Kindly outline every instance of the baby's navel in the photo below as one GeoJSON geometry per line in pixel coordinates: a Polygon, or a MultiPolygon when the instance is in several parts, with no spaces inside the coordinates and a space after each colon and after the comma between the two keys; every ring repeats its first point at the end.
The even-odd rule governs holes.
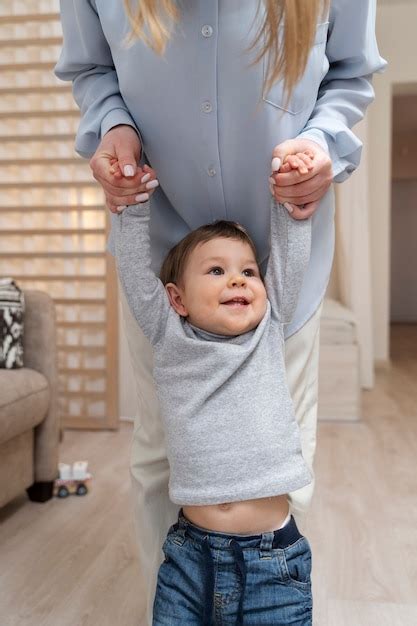
{"type": "Polygon", "coordinates": [[[228,510],[231,506],[231,503],[222,503],[219,505],[220,509],[224,510],[228,510]]]}

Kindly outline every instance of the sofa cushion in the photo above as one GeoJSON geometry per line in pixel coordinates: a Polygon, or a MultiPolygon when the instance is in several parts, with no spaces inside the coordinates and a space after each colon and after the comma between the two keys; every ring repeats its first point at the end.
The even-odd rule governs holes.
{"type": "Polygon", "coordinates": [[[356,320],[354,314],[347,308],[338,301],[329,298],[325,298],[324,300],[320,324],[320,343],[324,345],[347,344],[352,344],[357,342],[356,325],[356,320]]]}
{"type": "Polygon", "coordinates": [[[7,441],[42,422],[47,412],[49,404],[49,388],[47,379],[37,371],[27,368],[11,370],[0,369],[0,443],[7,441]]]}

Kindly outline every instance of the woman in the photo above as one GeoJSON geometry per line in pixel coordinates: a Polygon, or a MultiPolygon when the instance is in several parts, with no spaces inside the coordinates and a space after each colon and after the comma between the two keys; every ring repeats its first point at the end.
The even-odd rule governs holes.
{"type": "MultiPolygon", "coordinates": [[[[287,206],[295,220],[312,216],[312,243],[311,258],[293,320],[286,328],[286,362],[288,381],[301,434],[304,458],[312,470],[315,447],[319,324],[321,305],[331,270],[334,247],[334,199],[329,183],[344,181],[360,162],[361,143],[351,131],[374,97],[370,76],[384,67],[375,42],[375,0],[333,0],[329,7],[318,0],[230,0],[226,2],[151,0],[118,2],[105,0],[61,1],[64,47],[55,72],[62,80],[71,80],[82,115],[76,141],[77,152],[89,158],[93,173],[104,189],[109,209],[115,214],[117,206],[132,204],[153,192],[151,234],[154,271],[158,271],[165,253],[192,229],[216,219],[229,219],[244,223],[255,242],[264,268],[268,255],[270,193],[287,206]],[[285,156],[308,149],[313,155],[314,168],[305,175],[296,171],[276,173],[285,156]],[[154,168],[161,186],[147,191],[142,169],[137,170],[138,159],[154,168]],[[123,179],[111,176],[109,164],[116,157],[124,173],[123,179]],[[125,45],[131,31],[131,46],[125,45]]],[[[169,472],[152,373],[152,350],[138,329],[121,292],[126,331],[137,383],[139,411],[134,430],[131,465],[140,556],[145,582],[148,611],[141,624],[150,624],[156,574],[162,555],[160,548],[169,526],[178,518],[178,507],[169,501],[167,485],[169,472]]],[[[285,497],[221,505],[208,510],[205,517],[191,520],[205,528],[227,527],[231,533],[256,533],[260,509],[274,530],[282,525],[290,508],[300,523],[312,497],[312,485],[285,497]]],[[[112,236],[108,248],[113,253],[112,236]]]]}

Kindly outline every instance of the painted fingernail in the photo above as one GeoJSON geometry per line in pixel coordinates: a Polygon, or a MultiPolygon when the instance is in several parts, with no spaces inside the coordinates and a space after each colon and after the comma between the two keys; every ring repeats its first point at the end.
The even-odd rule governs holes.
{"type": "Polygon", "coordinates": [[[126,210],[126,205],[120,205],[122,206],[117,206],[117,211],[120,212],[124,210],[125,208],[126,210]]]}
{"type": "Polygon", "coordinates": [[[141,179],[141,183],[145,183],[146,182],[151,178],[151,174],[149,173],[145,174],[141,179]]]}
{"type": "Polygon", "coordinates": [[[159,181],[156,179],[154,179],[146,184],[145,188],[149,190],[155,188],[159,186],[159,181]]]}
{"type": "Polygon", "coordinates": [[[125,165],[123,171],[125,176],[130,177],[134,176],[134,169],[132,165],[125,165]]]}
{"type": "Polygon", "coordinates": [[[274,178],[270,177],[269,176],[269,181],[271,185],[276,185],[274,178]]]}
{"type": "Polygon", "coordinates": [[[279,170],[281,166],[281,159],[277,157],[274,157],[271,162],[271,168],[273,172],[279,170]]]}
{"type": "Polygon", "coordinates": [[[147,193],[143,193],[136,196],[135,199],[138,202],[144,202],[148,200],[149,198],[149,194],[147,193]]]}
{"type": "Polygon", "coordinates": [[[294,212],[292,211],[294,210],[292,205],[288,203],[284,203],[284,206],[288,211],[290,213],[294,212]]]}

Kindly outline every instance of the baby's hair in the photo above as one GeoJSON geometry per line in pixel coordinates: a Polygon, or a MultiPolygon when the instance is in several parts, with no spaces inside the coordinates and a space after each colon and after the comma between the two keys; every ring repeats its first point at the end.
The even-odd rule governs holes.
{"type": "Polygon", "coordinates": [[[238,240],[248,244],[252,250],[256,260],[257,256],[255,245],[247,232],[243,226],[236,222],[221,220],[204,225],[192,231],[176,244],[168,253],[163,262],[160,272],[160,279],[164,285],[171,282],[176,284],[180,283],[184,273],[186,265],[191,254],[198,244],[206,242],[216,238],[224,238],[238,240]]]}

